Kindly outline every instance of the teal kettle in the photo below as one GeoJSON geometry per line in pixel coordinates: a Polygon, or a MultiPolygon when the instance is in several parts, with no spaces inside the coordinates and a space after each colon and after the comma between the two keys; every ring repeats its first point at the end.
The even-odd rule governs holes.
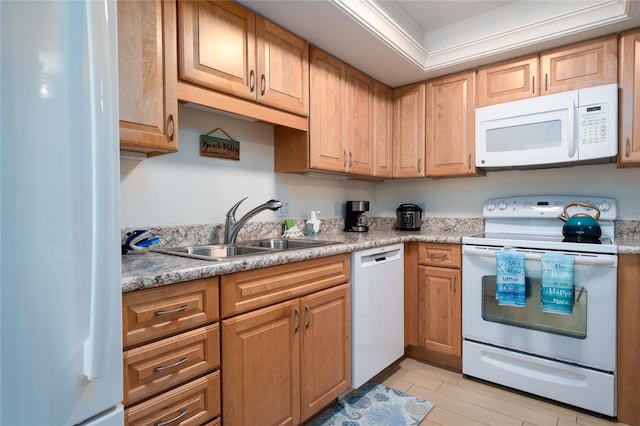
{"type": "Polygon", "coordinates": [[[597,220],[600,216],[600,211],[597,206],[590,203],[582,202],[570,202],[565,205],[563,211],[557,218],[565,222],[562,231],[564,237],[564,241],[584,243],[598,243],[601,236],[601,228],[597,220]],[[595,212],[595,215],[593,216],[586,212],[582,212],[569,216],[568,209],[573,206],[581,206],[586,208],[595,212]]]}

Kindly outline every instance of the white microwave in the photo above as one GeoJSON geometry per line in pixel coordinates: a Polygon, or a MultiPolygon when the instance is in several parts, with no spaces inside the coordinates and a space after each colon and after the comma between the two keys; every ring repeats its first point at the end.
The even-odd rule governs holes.
{"type": "Polygon", "coordinates": [[[504,103],[476,109],[476,166],[485,169],[536,168],[574,165],[580,163],[614,162],[618,152],[618,84],[606,85],[504,103]]]}

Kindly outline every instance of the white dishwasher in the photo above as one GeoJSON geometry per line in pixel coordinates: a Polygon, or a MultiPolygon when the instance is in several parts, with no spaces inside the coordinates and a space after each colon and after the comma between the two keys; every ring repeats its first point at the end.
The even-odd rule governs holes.
{"type": "Polygon", "coordinates": [[[356,389],[404,355],[404,248],[403,243],[354,252],[351,259],[352,317],[352,387],[356,389]]]}

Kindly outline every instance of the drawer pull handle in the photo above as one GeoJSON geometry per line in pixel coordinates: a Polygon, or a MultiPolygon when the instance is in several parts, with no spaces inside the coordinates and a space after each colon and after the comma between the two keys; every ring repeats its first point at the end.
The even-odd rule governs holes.
{"type": "Polygon", "coordinates": [[[435,260],[443,260],[447,259],[448,255],[445,253],[432,253],[428,256],[432,259],[435,260]]]}
{"type": "Polygon", "coordinates": [[[186,310],[188,307],[188,305],[183,305],[178,308],[170,310],[162,311],[156,311],[154,314],[157,316],[165,315],[180,312],[186,310]]]}
{"type": "Polygon", "coordinates": [[[457,289],[456,290],[457,281],[457,277],[453,277],[453,292],[456,293],[457,289]]]}
{"type": "Polygon", "coordinates": [[[168,365],[154,367],[154,371],[157,372],[163,371],[177,366],[187,362],[188,358],[189,357],[183,357],[183,358],[176,362],[172,364],[168,365]]]}
{"type": "Polygon", "coordinates": [[[306,317],[305,328],[308,329],[310,328],[310,310],[309,306],[305,306],[305,313],[306,317]]]}
{"type": "Polygon", "coordinates": [[[155,423],[155,426],[165,426],[170,424],[180,419],[188,414],[189,410],[187,409],[183,409],[177,416],[172,419],[165,421],[160,421],[155,423]]]}
{"type": "Polygon", "coordinates": [[[294,332],[297,333],[299,329],[300,321],[300,313],[298,308],[296,308],[294,309],[295,321],[295,325],[294,332]]]}

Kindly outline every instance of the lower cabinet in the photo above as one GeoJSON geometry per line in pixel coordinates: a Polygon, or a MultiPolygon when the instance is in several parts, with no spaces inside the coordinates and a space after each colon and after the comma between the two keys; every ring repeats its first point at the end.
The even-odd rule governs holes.
{"type": "Polygon", "coordinates": [[[640,425],[640,406],[637,401],[637,396],[640,392],[640,358],[638,354],[640,350],[640,311],[638,307],[640,303],[640,255],[626,254],[619,255],[618,276],[617,341],[618,352],[617,361],[617,418],[620,422],[632,425],[640,425]]]}
{"type": "Polygon", "coordinates": [[[405,278],[408,296],[406,300],[409,305],[405,313],[408,333],[406,337],[407,343],[406,353],[409,356],[455,369],[461,370],[462,364],[462,302],[461,247],[456,244],[415,243],[405,254],[414,258],[407,259],[408,268],[412,266],[413,271],[407,271],[405,278]]]}
{"type": "Polygon", "coordinates": [[[340,286],[278,304],[223,321],[222,327],[223,389],[223,409],[225,425],[243,425],[260,424],[267,425],[290,424],[296,425],[312,416],[349,388],[351,380],[350,340],[350,286],[345,284],[340,286]]]}
{"type": "Polygon", "coordinates": [[[123,356],[125,425],[200,425],[209,421],[215,421],[221,412],[220,383],[220,357],[219,278],[207,278],[155,288],[125,293],[122,300],[123,322],[123,356]]]}
{"type": "MultiPolygon", "coordinates": [[[[260,288],[264,300],[271,300],[277,295],[285,300],[225,319],[221,324],[222,368],[222,417],[225,425],[298,425],[317,413],[350,387],[351,379],[351,335],[349,267],[349,255],[340,255],[232,274],[223,277],[222,296],[223,306],[227,296],[237,301],[225,305],[240,307],[238,293],[244,291],[255,296],[260,288]],[[305,290],[319,285],[330,287],[309,293],[305,290]]],[[[247,303],[256,304],[258,300],[254,299],[247,303]]]]}

